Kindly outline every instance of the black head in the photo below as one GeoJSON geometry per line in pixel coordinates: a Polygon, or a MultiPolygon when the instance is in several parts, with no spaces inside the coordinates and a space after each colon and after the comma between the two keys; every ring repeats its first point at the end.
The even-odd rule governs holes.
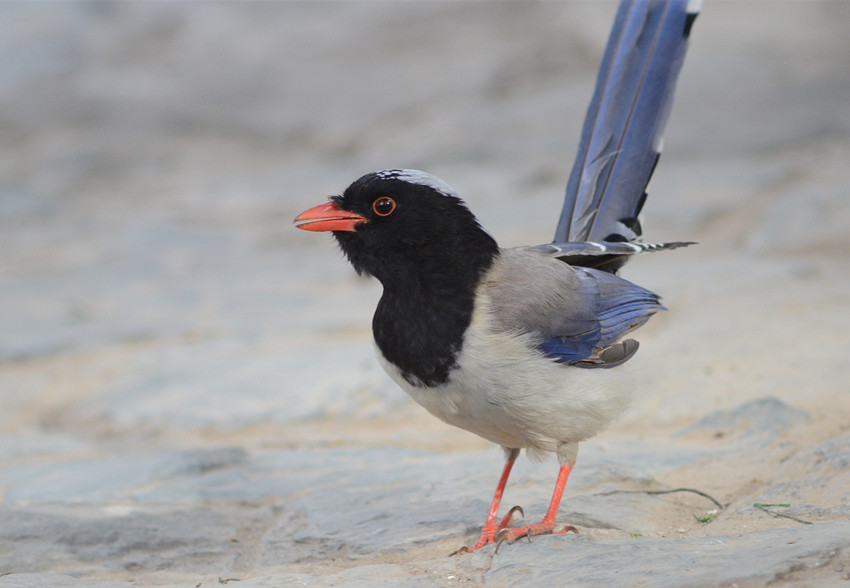
{"type": "MultiPolygon", "coordinates": [[[[339,196],[332,197],[320,217],[313,215],[323,230],[332,230],[341,248],[357,271],[375,276],[387,287],[401,280],[407,282],[415,276],[429,283],[439,282],[441,277],[463,281],[476,280],[499,252],[496,243],[484,230],[452,188],[431,174],[413,170],[385,170],[364,175],[354,182],[339,196]],[[334,221],[327,221],[331,210],[338,216],[334,221]]],[[[311,228],[307,222],[302,228],[311,228]]]]}
{"type": "Polygon", "coordinates": [[[295,221],[299,229],[331,232],[357,271],[377,277],[385,287],[372,323],[375,341],[385,359],[399,368],[403,377],[411,384],[435,386],[449,379],[473,313],[475,293],[481,277],[499,253],[498,245],[482,228],[451,187],[428,173],[411,170],[386,170],[368,174],[355,181],[340,195],[303,213],[295,221]]]}

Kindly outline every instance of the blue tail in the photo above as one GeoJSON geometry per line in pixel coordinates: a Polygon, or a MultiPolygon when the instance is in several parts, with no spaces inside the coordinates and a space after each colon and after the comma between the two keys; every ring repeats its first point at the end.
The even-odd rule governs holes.
{"type": "Polygon", "coordinates": [[[621,0],[599,71],[596,88],[587,113],[576,159],[568,182],[564,204],[553,242],[578,241],[631,241],[641,235],[641,229],[637,217],[646,198],[646,188],[660,154],[664,128],[672,106],[674,91],[687,47],[690,30],[698,11],[698,2],[685,0],[621,0]]]}

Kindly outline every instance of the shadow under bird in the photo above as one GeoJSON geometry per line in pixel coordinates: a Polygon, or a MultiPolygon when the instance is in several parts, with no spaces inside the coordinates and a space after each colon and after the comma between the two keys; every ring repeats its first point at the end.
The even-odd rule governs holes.
{"type": "Polygon", "coordinates": [[[371,325],[380,363],[392,379],[423,407],[442,420],[503,446],[507,459],[478,542],[459,551],[473,551],[491,543],[514,542],[521,537],[574,530],[571,526],[555,529],[556,515],[580,442],[597,434],[629,405],[630,378],[617,368],[635,355],[639,344],[627,336],[663,308],[657,295],[616,275],[617,270],[634,254],[676,248],[690,243],[640,243],[641,227],[637,218],[646,199],[646,188],[660,153],[662,135],[697,8],[692,1],[622,1],[602,61],[553,243],[501,249],[447,183],[420,170],[392,169],[366,174],[327,202],[305,211],[294,220],[299,229],[331,232],[356,271],[376,277],[384,288],[371,325]],[[549,508],[540,523],[512,528],[513,507],[500,521],[497,510],[513,464],[522,448],[533,457],[553,451],[561,465],[549,508]]]}

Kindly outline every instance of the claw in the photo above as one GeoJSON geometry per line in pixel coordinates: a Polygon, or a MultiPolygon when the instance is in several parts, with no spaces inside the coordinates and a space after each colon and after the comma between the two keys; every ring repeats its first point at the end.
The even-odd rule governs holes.
{"type": "Polygon", "coordinates": [[[522,507],[517,504],[510,509],[502,519],[499,524],[498,529],[502,530],[508,526],[512,522],[514,513],[518,511],[523,519],[524,517],[524,511],[522,507]]]}
{"type": "Polygon", "coordinates": [[[514,514],[518,512],[524,519],[524,511],[521,506],[517,505],[511,508],[496,525],[495,514],[492,519],[488,519],[488,521],[482,529],[482,533],[478,542],[472,547],[464,547],[451,554],[452,555],[467,553],[478,550],[486,545],[492,544],[498,542],[499,538],[503,536],[503,532],[507,530],[514,517],[514,514]]]}
{"type": "Polygon", "coordinates": [[[453,557],[457,555],[469,553],[470,551],[469,547],[465,545],[450,554],[449,553],[449,557],[453,557]]]}

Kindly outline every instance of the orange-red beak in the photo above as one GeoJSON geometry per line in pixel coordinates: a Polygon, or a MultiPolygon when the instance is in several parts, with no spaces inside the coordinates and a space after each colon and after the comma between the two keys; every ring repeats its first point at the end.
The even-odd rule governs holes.
{"type": "Polygon", "coordinates": [[[368,222],[366,218],[357,214],[339,209],[333,202],[328,202],[312,208],[300,214],[293,222],[297,228],[310,231],[355,231],[359,223],[368,222]]]}

